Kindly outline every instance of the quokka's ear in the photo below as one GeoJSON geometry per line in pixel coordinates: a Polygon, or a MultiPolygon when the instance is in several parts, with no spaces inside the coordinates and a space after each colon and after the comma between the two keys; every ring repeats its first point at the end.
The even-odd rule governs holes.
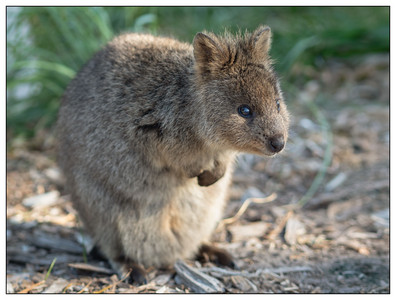
{"type": "Polygon", "coordinates": [[[219,70],[224,64],[227,60],[228,56],[227,51],[223,49],[216,39],[206,34],[202,33],[197,33],[194,38],[193,43],[194,55],[196,63],[196,67],[201,74],[213,73],[219,70]]]}
{"type": "Polygon", "coordinates": [[[271,46],[271,40],[272,36],[270,27],[266,26],[260,26],[260,27],[256,29],[253,33],[251,37],[251,41],[253,49],[253,57],[256,59],[266,59],[271,46]]]}

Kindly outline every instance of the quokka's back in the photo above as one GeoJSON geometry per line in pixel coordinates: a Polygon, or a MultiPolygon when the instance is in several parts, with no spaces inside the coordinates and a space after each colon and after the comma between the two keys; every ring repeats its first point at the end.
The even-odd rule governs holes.
{"type": "Polygon", "coordinates": [[[128,34],[117,37],[100,51],[87,63],[68,87],[62,100],[58,121],[59,141],[59,162],[65,174],[69,191],[85,227],[102,253],[107,257],[120,275],[132,268],[131,280],[144,281],[144,267],[153,266],[157,267],[170,266],[178,259],[189,258],[200,252],[210,252],[209,256],[218,262],[232,266],[231,256],[222,250],[208,246],[210,235],[221,217],[231,176],[233,160],[238,151],[271,156],[282,150],[286,144],[289,120],[277,78],[273,71],[268,53],[272,34],[268,27],[259,27],[253,34],[219,36],[209,33],[197,33],[192,46],[172,39],[138,34],[128,34]]]}

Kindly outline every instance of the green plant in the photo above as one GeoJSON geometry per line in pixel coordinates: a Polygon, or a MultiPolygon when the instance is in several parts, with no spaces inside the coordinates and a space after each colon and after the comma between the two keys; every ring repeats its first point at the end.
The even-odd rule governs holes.
{"type": "Polygon", "coordinates": [[[57,258],[54,258],[51,264],[50,265],[48,270],[44,279],[46,281],[50,275],[54,266],[56,262],[57,258]]]}
{"type": "Polygon", "coordinates": [[[54,124],[61,96],[68,83],[85,62],[103,45],[121,30],[118,26],[135,30],[142,30],[151,23],[155,22],[155,17],[142,10],[118,10],[114,8],[92,7],[25,7],[23,8],[8,8],[8,15],[12,20],[7,29],[8,38],[7,43],[7,131],[13,135],[20,134],[28,137],[33,136],[36,131],[54,124]],[[21,95],[21,89],[27,91],[21,95]]]}
{"type": "Polygon", "coordinates": [[[274,38],[271,53],[277,62],[276,67],[281,76],[288,81],[294,80],[288,76],[291,67],[296,63],[316,66],[317,61],[324,61],[331,57],[347,57],[376,52],[389,52],[389,30],[390,16],[388,7],[126,7],[8,7],[7,12],[7,137],[11,139],[19,135],[30,137],[43,128],[52,126],[56,120],[59,100],[69,81],[90,56],[116,34],[128,31],[149,31],[156,34],[170,35],[188,42],[192,41],[195,33],[204,29],[220,33],[227,29],[234,32],[238,30],[252,30],[260,24],[266,24],[272,27],[274,38]]]}

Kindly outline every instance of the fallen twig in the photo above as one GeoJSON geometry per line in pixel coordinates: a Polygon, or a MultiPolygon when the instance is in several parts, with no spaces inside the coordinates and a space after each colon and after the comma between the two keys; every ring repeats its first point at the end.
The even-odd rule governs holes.
{"type": "Polygon", "coordinates": [[[85,289],[86,289],[92,284],[93,280],[92,279],[89,283],[78,292],[76,293],[79,294],[83,293],[85,289]]]}
{"type": "Polygon", "coordinates": [[[147,284],[136,287],[133,291],[133,293],[138,293],[145,290],[150,289],[155,289],[156,285],[154,282],[151,282],[147,283],[147,284]]]}
{"type": "Polygon", "coordinates": [[[231,224],[238,220],[246,210],[250,204],[251,203],[255,203],[259,204],[266,203],[273,201],[276,199],[277,195],[278,194],[274,193],[269,196],[264,198],[249,198],[245,200],[241,206],[236,214],[232,217],[225,219],[222,220],[219,224],[218,228],[222,228],[223,226],[231,224]]]}
{"type": "Polygon", "coordinates": [[[68,284],[62,291],[62,293],[66,293],[67,290],[72,286],[73,286],[74,283],[72,282],[68,284]]]}
{"type": "Polygon", "coordinates": [[[267,239],[271,239],[269,240],[275,239],[276,236],[281,233],[283,229],[286,225],[286,224],[289,219],[293,214],[293,211],[289,210],[286,215],[282,218],[278,225],[267,235],[267,239]]]}
{"type": "Polygon", "coordinates": [[[46,282],[47,281],[43,280],[39,282],[30,286],[31,287],[26,288],[21,291],[18,292],[18,294],[25,294],[34,289],[40,286],[46,282]]]}
{"type": "Polygon", "coordinates": [[[84,263],[69,263],[68,266],[72,268],[78,269],[86,271],[102,273],[110,275],[116,273],[111,269],[105,268],[92,265],[84,263]]]}
{"type": "Polygon", "coordinates": [[[110,285],[106,286],[100,290],[98,291],[93,291],[94,294],[98,294],[102,293],[107,290],[113,287],[114,287],[126,279],[130,274],[132,270],[131,268],[128,273],[122,278],[118,281],[110,285]]]}
{"type": "Polygon", "coordinates": [[[17,293],[24,294],[22,293],[27,293],[32,290],[45,283],[47,280],[52,271],[53,268],[56,261],[56,258],[54,258],[46,274],[45,279],[27,288],[26,288],[19,292],[17,293]]]}
{"type": "Polygon", "coordinates": [[[335,242],[339,244],[343,245],[351,249],[356,251],[361,254],[366,256],[370,255],[370,252],[368,248],[363,244],[356,240],[346,239],[348,238],[342,237],[335,241],[335,242]]]}

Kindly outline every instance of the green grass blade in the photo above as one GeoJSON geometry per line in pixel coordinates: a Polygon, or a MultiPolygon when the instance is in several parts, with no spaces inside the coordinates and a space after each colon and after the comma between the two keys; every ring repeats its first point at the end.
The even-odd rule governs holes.
{"type": "Polygon", "coordinates": [[[326,140],[326,147],[322,163],[319,170],[306,193],[298,202],[297,206],[302,207],[308,203],[308,202],[314,195],[317,192],[323,181],[327,171],[332,161],[333,137],[330,125],[325,117],[316,104],[312,101],[307,101],[306,104],[309,109],[313,114],[317,120],[320,124],[326,140]]]}
{"type": "Polygon", "coordinates": [[[59,63],[52,62],[46,61],[34,60],[36,61],[19,61],[14,63],[13,68],[14,70],[29,69],[38,69],[55,72],[66,77],[71,79],[75,76],[76,72],[70,68],[66,66],[59,63]]]}
{"type": "Polygon", "coordinates": [[[50,275],[57,259],[56,257],[55,257],[50,266],[48,270],[44,280],[46,281],[50,275]]]}

